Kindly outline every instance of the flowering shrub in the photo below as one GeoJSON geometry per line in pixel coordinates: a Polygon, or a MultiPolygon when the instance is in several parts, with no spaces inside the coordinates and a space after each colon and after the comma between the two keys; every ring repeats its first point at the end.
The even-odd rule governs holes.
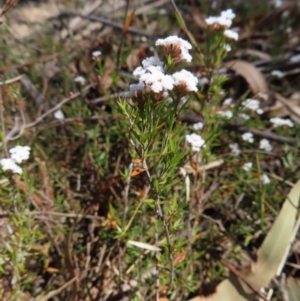
{"type": "MultiPolygon", "coordinates": [[[[248,90],[243,94],[230,82],[237,80],[231,73],[224,71],[223,64],[239,37],[239,29],[234,26],[235,13],[229,8],[216,16],[208,17],[198,42],[184,25],[179,24],[188,40],[172,35],[155,41],[156,50],[136,66],[136,51],[131,65],[121,56],[117,67],[132,69],[133,79],[129,84],[127,73],[119,73],[111,56],[117,47],[113,46],[109,56],[99,43],[91,43],[74,68],[67,66],[68,74],[73,70],[74,75],[57,77],[51,73],[43,83],[43,96],[56,95],[57,87],[51,92],[51,84],[63,82],[60,86],[66,97],[53,107],[37,116],[29,110],[30,103],[20,105],[22,122],[32,119],[29,124],[22,124],[18,134],[18,122],[12,127],[13,118],[3,124],[4,150],[0,161],[1,177],[1,199],[10,215],[9,239],[0,258],[0,270],[6,271],[6,261],[14,272],[11,282],[39,294],[39,288],[27,288],[33,270],[37,264],[29,257],[36,256],[41,263],[38,278],[43,274],[51,275],[43,285],[49,294],[42,293],[37,299],[47,298],[54,292],[62,300],[91,298],[95,299],[115,299],[120,294],[129,300],[157,299],[185,300],[190,292],[195,293],[203,282],[228,276],[220,265],[220,256],[240,256],[240,246],[246,247],[264,231],[264,214],[275,211],[280,203],[263,199],[276,187],[275,183],[289,181],[281,169],[279,176],[275,173],[280,163],[268,164],[278,158],[276,132],[285,136],[298,130],[295,119],[272,117],[261,99],[267,100],[268,95],[248,90]],[[23,163],[30,158],[31,149],[27,146],[17,146],[7,151],[7,145],[22,136],[35,148],[35,158],[29,166],[23,163]],[[102,274],[112,286],[101,296],[102,274]],[[62,290],[54,288],[57,282],[62,288],[60,277],[73,282],[62,290]],[[125,90],[116,110],[115,99],[120,89],[125,90]],[[113,82],[112,86],[106,85],[107,78],[113,82]],[[97,78],[98,84],[88,84],[97,78]],[[64,297],[74,292],[73,298],[64,297]],[[113,68],[106,70],[108,64],[112,64],[113,68]]],[[[291,155],[287,144],[279,152],[290,154],[280,160],[296,174],[297,168],[295,161],[297,152],[291,155]]],[[[277,71],[270,74],[278,80],[284,79],[286,72],[277,71]]],[[[121,47],[129,47],[126,41],[121,47]]],[[[10,103],[4,111],[9,112],[10,103]]]]}

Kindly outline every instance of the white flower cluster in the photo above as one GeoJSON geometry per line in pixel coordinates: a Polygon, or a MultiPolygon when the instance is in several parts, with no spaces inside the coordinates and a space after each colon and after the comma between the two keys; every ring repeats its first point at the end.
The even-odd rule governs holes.
{"type": "MultiPolygon", "coordinates": [[[[130,85],[130,90],[125,95],[125,97],[137,97],[146,93],[153,92],[162,96],[167,97],[168,95],[167,91],[171,91],[173,90],[178,93],[182,97],[191,91],[197,91],[198,78],[190,72],[184,69],[173,74],[165,74],[164,64],[156,55],[143,60],[142,66],[137,67],[132,74],[139,79],[139,83],[130,85]]],[[[192,46],[190,43],[176,36],[171,36],[164,39],[159,39],[155,42],[157,46],[164,46],[164,50],[166,55],[171,58],[174,63],[183,60],[190,62],[192,58],[188,51],[192,46]]]]}
{"type": "Polygon", "coordinates": [[[247,99],[242,103],[243,109],[248,109],[257,113],[258,114],[263,114],[264,111],[260,108],[260,102],[258,100],[254,99],[247,99]]]}
{"type": "Polygon", "coordinates": [[[63,120],[64,119],[64,115],[62,111],[60,110],[58,110],[54,112],[54,117],[58,120],[63,120]]]}
{"type": "Polygon", "coordinates": [[[222,27],[228,28],[232,25],[232,21],[235,17],[235,15],[232,10],[233,9],[228,9],[225,11],[221,12],[221,15],[219,16],[211,16],[205,19],[207,25],[212,26],[218,25],[222,27]]]}
{"type": "Polygon", "coordinates": [[[30,155],[30,150],[31,150],[29,146],[17,146],[9,150],[10,156],[10,158],[8,158],[0,159],[0,164],[3,170],[5,171],[9,170],[14,173],[22,174],[22,169],[18,164],[22,163],[24,161],[28,160],[28,159],[30,155]]]}
{"type": "Polygon", "coordinates": [[[101,51],[97,50],[95,51],[93,51],[92,54],[93,57],[97,57],[101,55],[103,53],[101,51]]]}
{"type": "Polygon", "coordinates": [[[224,110],[226,111],[218,111],[217,114],[219,114],[221,116],[227,118],[225,119],[229,119],[233,117],[233,112],[229,110],[224,110]]]}
{"type": "Polygon", "coordinates": [[[284,119],[279,117],[275,117],[270,119],[270,122],[274,124],[273,125],[274,127],[285,126],[292,127],[294,126],[293,122],[289,119],[284,119]]]}
{"type": "Polygon", "coordinates": [[[205,147],[205,142],[203,138],[199,135],[195,133],[193,133],[189,135],[186,135],[186,141],[192,146],[192,150],[195,151],[199,152],[202,147],[205,147]]]}
{"type": "MultiPolygon", "coordinates": [[[[221,12],[221,16],[212,16],[205,19],[206,24],[211,28],[214,29],[223,29],[224,31],[224,35],[227,39],[234,40],[238,40],[239,35],[238,34],[238,33],[228,28],[230,28],[232,24],[232,20],[235,18],[235,14],[233,13],[232,9],[228,9],[225,11],[221,12]]],[[[230,45],[226,45],[225,48],[228,51],[232,50],[231,49],[230,45]]]]}
{"type": "Polygon", "coordinates": [[[251,162],[247,162],[246,164],[245,162],[242,168],[247,172],[251,170],[253,166],[253,163],[251,162]]]}
{"type": "Polygon", "coordinates": [[[242,137],[243,140],[249,142],[249,143],[253,143],[254,142],[254,138],[252,133],[251,132],[247,132],[243,134],[242,137]]]}
{"type": "Polygon", "coordinates": [[[180,60],[184,60],[188,62],[191,62],[192,58],[190,54],[189,55],[189,51],[192,47],[192,45],[188,42],[179,37],[175,36],[170,36],[164,39],[158,39],[155,44],[157,46],[164,46],[165,51],[167,55],[172,55],[174,51],[177,51],[179,56],[179,57],[175,59],[178,61],[180,60]]]}
{"type": "Polygon", "coordinates": [[[86,83],[86,79],[82,76],[79,75],[75,77],[74,80],[76,82],[82,85],[84,85],[86,83]]]}
{"type": "Polygon", "coordinates": [[[266,139],[263,139],[260,141],[259,148],[260,149],[264,150],[268,152],[272,151],[273,148],[271,144],[270,145],[270,141],[266,139]]]}
{"type": "Polygon", "coordinates": [[[239,156],[241,152],[240,148],[239,150],[239,145],[236,143],[231,143],[233,144],[229,144],[229,147],[231,151],[231,154],[234,156],[239,156]]]}
{"type": "Polygon", "coordinates": [[[194,124],[193,123],[193,128],[196,130],[202,130],[204,126],[203,122],[199,122],[194,124]]]}
{"type": "Polygon", "coordinates": [[[269,177],[265,174],[262,174],[260,178],[263,184],[266,185],[271,183],[271,181],[269,177]]]}

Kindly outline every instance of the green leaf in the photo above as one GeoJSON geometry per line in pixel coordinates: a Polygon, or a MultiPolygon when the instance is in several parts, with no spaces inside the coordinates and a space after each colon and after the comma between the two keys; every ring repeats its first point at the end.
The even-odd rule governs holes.
{"type": "Polygon", "coordinates": [[[172,160],[171,159],[170,165],[175,167],[176,165],[176,168],[180,160],[186,155],[186,152],[181,152],[183,153],[180,153],[176,155],[175,156],[172,160]]]}

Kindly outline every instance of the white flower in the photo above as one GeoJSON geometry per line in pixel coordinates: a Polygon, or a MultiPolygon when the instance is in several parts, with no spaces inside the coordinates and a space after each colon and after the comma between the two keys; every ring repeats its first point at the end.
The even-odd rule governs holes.
{"type": "Polygon", "coordinates": [[[226,111],[219,111],[216,113],[228,119],[232,118],[233,116],[233,112],[229,110],[224,110],[226,111]]]}
{"type": "Polygon", "coordinates": [[[186,141],[192,145],[192,150],[195,151],[200,151],[201,146],[202,147],[205,147],[205,142],[201,136],[195,133],[193,133],[189,135],[186,135],[186,141]]]}
{"type": "Polygon", "coordinates": [[[138,67],[133,71],[133,75],[137,77],[138,77],[145,73],[147,71],[141,66],[138,67]]]}
{"type": "Polygon", "coordinates": [[[284,126],[285,125],[289,127],[293,127],[294,126],[293,122],[289,119],[285,119],[278,117],[274,117],[276,118],[272,118],[271,117],[270,122],[273,123],[274,127],[284,126]]]}
{"type": "Polygon", "coordinates": [[[248,172],[249,171],[252,169],[253,163],[252,162],[248,162],[244,164],[242,168],[246,171],[248,172]]]}
{"type": "Polygon", "coordinates": [[[142,63],[143,67],[146,68],[150,66],[160,66],[162,67],[164,63],[157,57],[155,56],[151,56],[153,57],[149,57],[143,60],[142,63]]]}
{"type": "Polygon", "coordinates": [[[200,122],[193,124],[193,128],[196,130],[201,130],[202,129],[204,125],[203,122],[200,122]]]}
{"type": "Polygon", "coordinates": [[[271,75],[275,77],[282,78],[284,77],[284,73],[282,71],[278,70],[273,70],[271,73],[271,75]]]}
{"type": "Polygon", "coordinates": [[[83,85],[87,82],[86,81],[84,77],[80,76],[76,76],[74,79],[74,81],[79,83],[83,85]]]}
{"type": "Polygon", "coordinates": [[[10,149],[9,151],[11,159],[18,163],[18,164],[23,162],[24,161],[28,160],[29,156],[30,156],[30,152],[31,148],[28,146],[15,146],[15,147],[10,149]]]}
{"type": "Polygon", "coordinates": [[[97,57],[101,55],[103,53],[101,51],[97,50],[92,52],[92,56],[97,57]]]}
{"type": "Polygon", "coordinates": [[[264,113],[263,109],[260,108],[260,102],[258,100],[254,99],[248,99],[242,103],[243,107],[242,109],[249,109],[257,113],[258,114],[262,114],[264,113]]]}
{"type": "Polygon", "coordinates": [[[230,20],[234,19],[236,15],[234,14],[232,9],[227,9],[226,11],[222,11],[221,13],[221,17],[223,17],[230,20]]]}
{"type": "Polygon", "coordinates": [[[228,28],[232,25],[232,20],[221,16],[217,17],[216,16],[212,16],[207,18],[206,17],[205,22],[210,26],[218,26],[228,28]]]}
{"type": "Polygon", "coordinates": [[[172,75],[174,82],[174,86],[183,85],[185,86],[187,91],[197,91],[198,78],[188,71],[183,69],[182,71],[176,72],[172,75]]]}
{"type": "Polygon", "coordinates": [[[188,49],[187,50],[192,48],[192,45],[187,41],[177,36],[170,36],[164,39],[158,39],[155,44],[157,46],[164,46],[164,47],[172,45],[173,46],[177,45],[178,46],[181,48],[186,49],[188,49]]]}
{"type": "Polygon", "coordinates": [[[131,97],[135,96],[136,92],[141,91],[145,90],[144,89],[144,83],[140,82],[137,84],[131,84],[130,87],[130,91],[129,91],[125,93],[125,97],[131,97]]]}
{"type": "Polygon", "coordinates": [[[240,152],[239,145],[236,143],[232,143],[234,144],[229,144],[229,148],[231,149],[231,154],[235,156],[236,156],[240,155],[241,151],[240,152]]]}
{"type": "Polygon", "coordinates": [[[232,49],[230,45],[228,44],[227,43],[224,47],[224,48],[226,52],[230,52],[232,49]]]}
{"type": "Polygon", "coordinates": [[[62,111],[60,110],[58,110],[54,112],[54,117],[59,120],[63,120],[64,119],[64,115],[62,111]]]}
{"type": "Polygon", "coordinates": [[[262,182],[262,183],[266,185],[266,184],[270,184],[271,182],[270,178],[265,174],[262,174],[260,178],[262,182]]]}
{"type": "Polygon", "coordinates": [[[187,41],[179,37],[175,36],[170,36],[164,39],[158,39],[155,44],[157,46],[164,46],[165,52],[167,55],[171,55],[173,59],[176,59],[176,61],[184,60],[191,63],[192,57],[189,53],[188,50],[192,48],[192,45],[187,41]],[[175,50],[176,56],[174,53],[175,50]]]}
{"type": "Polygon", "coordinates": [[[0,159],[0,164],[3,170],[5,171],[9,170],[13,172],[13,173],[22,174],[22,170],[20,166],[17,165],[13,159],[9,158],[3,158],[5,159],[0,159]]]}
{"type": "Polygon", "coordinates": [[[256,112],[256,113],[261,114],[263,113],[263,111],[260,107],[260,102],[258,100],[254,99],[248,99],[242,103],[243,105],[243,109],[249,109],[256,112]]]}
{"type": "Polygon", "coordinates": [[[233,9],[228,9],[225,11],[221,12],[221,15],[216,17],[217,16],[212,16],[208,18],[205,19],[205,22],[208,24],[206,25],[212,26],[228,28],[232,25],[232,20],[235,16],[235,15],[232,10],[233,9]]]}
{"type": "Polygon", "coordinates": [[[228,106],[231,105],[232,101],[232,98],[228,98],[224,100],[222,105],[224,106],[228,106]]]}
{"type": "MultiPolygon", "coordinates": [[[[133,75],[140,78],[140,77],[146,73],[154,73],[152,72],[157,71],[162,73],[164,72],[164,68],[163,70],[162,66],[156,65],[151,65],[149,64],[149,66],[145,67],[140,66],[136,68],[133,72],[133,75]]],[[[148,62],[145,62],[145,65],[149,63],[148,62]]],[[[145,59],[144,61],[141,63],[144,63],[145,59]]]]}
{"type": "Polygon", "coordinates": [[[260,149],[264,150],[268,152],[272,151],[272,149],[273,149],[271,144],[270,144],[269,140],[265,139],[263,139],[260,141],[259,148],[260,149]]]}
{"type": "Polygon", "coordinates": [[[245,120],[249,120],[250,118],[250,116],[246,114],[242,113],[241,112],[238,116],[243,119],[245,120]]]}
{"type": "Polygon", "coordinates": [[[249,142],[249,143],[253,143],[254,141],[253,134],[251,132],[247,132],[243,134],[242,137],[243,140],[249,142]]]}
{"type": "Polygon", "coordinates": [[[239,36],[240,35],[236,32],[230,29],[226,29],[224,32],[224,36],[229,39],[236,40],[238,40],[239,36]]]}
{"type": "Polygon", "coordinates": [[[181,50],[180,60],[185,60],[186,62],[190,62],[192,61],[192,57],[189,53],[187,49],[183,48],[181,50]]]}
{"type": "Polygon", "coordinates": [[[172,90],[173,88],[174,81],[171,75],[165,75],[162,71],[158,70],[156,66],[151,66],[147,68],[147,72],[141,75],[140,77],[140,81],[144,82],[153,92],[158,93],[164,90],[172,90]]]}

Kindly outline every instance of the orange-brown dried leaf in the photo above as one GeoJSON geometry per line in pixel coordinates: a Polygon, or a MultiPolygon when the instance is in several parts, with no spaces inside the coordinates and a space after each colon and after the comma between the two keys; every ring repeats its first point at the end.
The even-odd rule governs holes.
{"type": "MultiPolygon", "coordinates": [[[[15,182],[22,192],[26,193],[27,195],[28,191],[26,184],[20,180],[16,178],[15,177],[15,182]]],[[[30,195],[34,201],[35,201],[37,205],[41,206],[42,205],[42,201],[40,197],[38,195],[34,193],[30,193],[30,195]]]]}
{"type": "Polygon", "coordinates": [[[139,168],[135,169],[131,174],[131,177],[134,177],[140,174],[145,171],[145,168],[139,168]]]}
{"type": "Polygon", "coordinates": [[[186,255],[186,251],[184,251],[177,256],[175,258],[173,261],[173,264],[176,265],[184,260],[186,255]]]}
{"type": "Polygon", "coordinates": [[[128,15],[125,21],[123,28],[123,34],[127,33],[129,27],[132,22],[135,15],[135,11],[134,9],[131,13],[131,14],[128,15]]]}

